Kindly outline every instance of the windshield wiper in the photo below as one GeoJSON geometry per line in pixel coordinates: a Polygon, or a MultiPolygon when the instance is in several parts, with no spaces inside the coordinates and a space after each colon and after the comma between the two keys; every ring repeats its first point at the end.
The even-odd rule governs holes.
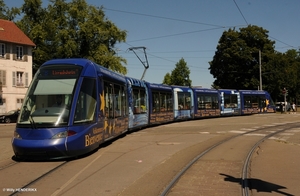
{"type": "Polygon", "coordinates": [[[31,126],[33,129],[37,129],[36,124],[33,119],[31,114],[30,113],[30,112],[27,107],[27,106],[22,107],[24,108],[26,112],[29,112],[29,121],[31,125],[31,126]]]}

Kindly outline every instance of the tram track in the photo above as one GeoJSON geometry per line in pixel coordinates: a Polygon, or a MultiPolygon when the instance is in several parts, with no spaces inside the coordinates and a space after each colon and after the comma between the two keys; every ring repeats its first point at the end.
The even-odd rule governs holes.
{"type": "MultiPolygon", "coordinates": [[[[253,147],[253,156],[260,159],[265,156],[262,141],[258,144],[256,143],[263,139],[267,141],[268,137],[275,137],[267,143],[276,143],[284,145],[285,142],[278,142],[290,137],[294,130],[290,130],[277,137],[274,133],[295,128],[294,133],[300,133],[298,121],[290,122],[279,116],[249,116],[249,119],[238,117],[223,119],[212,119],[204,121],[197,121],[181,122],[174,124],[167,124],[131,133],[124,137],[114,140],[102,146],[93,154],[68,162],[57,161],[45,162],[20,162],[10,165],[9,161],[0,163],[0,181],[4,182],[1,187],[7,189],[14,188],[15,192],[4,191],[2,195],[29,195],[33,192],[25,192],[21,190],[36,189],[39,195],[70,195],[81,194],[110,196],[115,195],[125,196],[130,195],[160,195],[166,186],[172,179],[175,183],[165,195],[215,195],[219,193],[223,195],[242,195],[243,178],[248,181],[248,186],[252,192],[250,185],[260,183],[256,179],[261,179],[271,183],[267,178],[260,178],[257,174],[253,175],[252,170],[259,167],[251,168],[249,176],[241,177],[245,159],[253,147]],[[195,178],[202,187],[189,187],[186,182],[190,183],[195,178]],[[183,189],[193,189],[199,192],[179,192],[183,189]],[[207,185],[211,186],[205,193],[201,192],[207,185]],[[239,145],[244,147],[239,151],[233,149],[239,145]],[[187,167],[181,176],[177,173],[187,167]],[[10,176],[9,181],[5,181],[5,176],[10,176]],[[180,176],[175,181],[174,176],[180,176]],[[197,156],[202,156],[197,160],[197,156]],[[190,163],[192,159],[195,163],[190,163]],[[255,144],[259,147],[254,148],[255,144]],[[195,174],[192,172],[201,172],[195,174]]],[[[291,140],[296,142],[299,140],[291,140]]]]}
{"type": "MultiPolygon", "coordinates": [[[[258,148],[261,143],[270,138],[287,130],[294,128],[298,128],[300,127],[298,122],[294,122],[292,123],[274,123],[274,125],[270,125],[259,128],[251,129],[246,129],[251,131],[249,131],[227,138],[216,143],[212,145],[208,148],[202,152],[191,161],[179,172],[175,176],[167,186],[163,190],[160,195],[162,196],[171,195],[173,189],[178,185],[179,181],[185,174],[195,163],[199,161],[206,155],[210,153],[220,147],[224,144],[231,141],[236,138],[247,135],[258,133],[262,131],[267,131],[274,128],[280,129],[276,131],[272,130],[269,134],[267,134],[261,139],[257,141],[253,144],[246,157],[242,168],[241,183],[240,181],[241,189],[241,196],[249,196],[250,192],[251,186],[248,179],[248,174],[250,171],[250,166],[251,158],[256,149],[258,148]]],[[[219,174],[225,176],[225,174],[219,174]]]]}
{"type": "Polygon", "coordinates": [[[251,189],[248,179],[248,175],[250,168],[250,164],[253,153],[257,147],[259,147],[260,144],[271,137],[283,132],[291,128],[288,128],[286,129],[279,130],[273,133],[271,133],[266,136],[257,142],[251,149],[248,154],[243,167],[242,176],[242,196],[249,196],[250,194],[250,187],[251,189]]]}
{"type": "Polygon", "coordinates": [[[41,175],[35,179],[34,179],[22,187],[18,190],[15,191],[11,194],[9,195],[12,196],[16,195],[21,192],[22,192],[23,189],[27,189],[28,188],[36,182],[40,180],[53,172],[62,167],[69,162],[66,162],[68,161],[64,162],[53,168],[47,172],[41,175]]]}
{"type": "Polygon", "coordinates": [[[19,163],[19,162],[14,161],[10,160],[6,160],[0,163],[0,173],[2,169],[3,170],[7,168],[11,167],[19,163]]]}
{"type": "Polygon", "coordinates": [[[17,195],[20,193],[24,192],[24,190],[32,189],[33,184],[37,182],[50,174],[54,172],[58,169],[64,166],[68,163],[68,161],[65,161],[61,162],[36,162],[35,166],[31,168],[31,162],[15,162],[8,165],[1,166],[0,173],[1,178],[3,177],[2,181],[2,185],[6,188],[3,188],[3,193],[10,196],[17,195]],[[5,176],[9,176],[11,180],[8,180],[4,181],[5,176]],[[16,173],[22,176],[22,178],[15,177],[16,173]]]}

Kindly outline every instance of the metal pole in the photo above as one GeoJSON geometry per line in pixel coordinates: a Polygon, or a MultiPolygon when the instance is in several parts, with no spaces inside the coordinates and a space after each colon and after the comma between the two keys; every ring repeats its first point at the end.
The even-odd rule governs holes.
{"type": "Polygon", "coordinates": [[[286,112],[287,108],[286,95],[286,88],[284,88],[285,93],[284,94],[284,112],[286,112]]]}
{"type": "Polygon", "coordinates": [[[259,70],[260,84],[260,90],[262,90],[262,79],[261,66],[261,51],[259,48],[259,70]]]}

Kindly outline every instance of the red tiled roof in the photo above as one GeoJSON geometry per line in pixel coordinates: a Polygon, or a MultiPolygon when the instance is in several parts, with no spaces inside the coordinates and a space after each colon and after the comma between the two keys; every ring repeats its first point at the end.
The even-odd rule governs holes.
{"type": "Polygon", "coordinates": [[[18,28],[14,22],[6,20],[0,19],[0,41],[10,42],[13,43],[21,44],[25,45],[34,46],[36,45],[25,35],[23,31],[18,28]]]}

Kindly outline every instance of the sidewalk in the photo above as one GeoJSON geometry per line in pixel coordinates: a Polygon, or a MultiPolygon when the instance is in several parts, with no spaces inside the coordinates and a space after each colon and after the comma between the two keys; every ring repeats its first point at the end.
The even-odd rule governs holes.
{"type": "Polygon", "coordinates": [[[16,123],[0,123],[0,126],[16,126],[16,123]]]}

